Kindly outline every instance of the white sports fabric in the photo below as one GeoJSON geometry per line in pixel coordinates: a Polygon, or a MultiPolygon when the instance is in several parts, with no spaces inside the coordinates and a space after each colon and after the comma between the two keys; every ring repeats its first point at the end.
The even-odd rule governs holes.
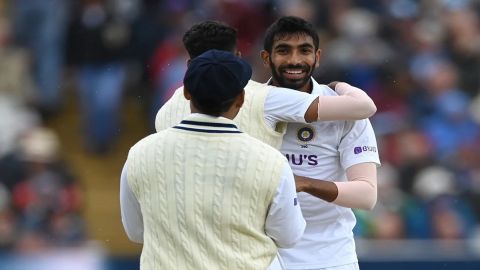
{"type": "MultiPolygon", "coordinates": [[[[280,246],[291,247],[302,234],[304,222],[297,205],[295,218],[301,226],[289,226],[290,217],[276,217],[283,220],[284,230],[290,231],[299,228],[290,240],[286,235],[265,229],[265,218],[274,214],[269,211],[283,171],[290,172],[291,199],[287,204],[289,208],[295,207],[293,178],[284,157],[275,149],[239,131],[232,120],[220,117],[212,117],[196,114],[188,117],[175,127],[146,137],[137,143],[130,149],[127,161],[128,184],[141,206],[144,228],[144,241],[140,263],[142,269],[266,269],[276,255],[277,248],[273,240],[280,246]],[[265,234],[272,234],[272,239],[265,234]]],[[[278,211],[276,216],[287,213],[284,211],[278,211]]]]}
{"type": "Polygon", "coordinates": [[[298,91],[292,91],[291,89],[268,86],[271,87],[265,100],[264,109],[264,116],[266,124],[272,129],[275,129],[279,122],[291,122],[306,123],[305,118],[305,113],[311,104],[318,95],[306,95],[306,93],[298,91]]]}
{"type": "MultiPolygon", "coordinates": [[[[302,92],[270,86],[250,80],[245,89],[245,102],[236,118],[234,120],[242,131],[278,149],[282,142],[282,137],[286,130],[286,122],[292,121],[305,123],[304,115],[308,108],[317,96],[310,95],[302,92]],[[274,99],[273,103],[268,100],[274,99]]],[[[156,116],[155,122],[156,132],[160,131],[176,125],[183,119],[190,114],[190,102],[184,98],[182,86],[176,90],[173,96],[161,107],[156,116]]]]}
{"type": "Polygon", "coordinates": [[[359,270],[359,266],[358,263],[349,263],[351,264],[336,266],[323,268],[309,269],[307,270],[359,270]]]}
{"type": "Polygon", "coordinates": [[[277,255],[274,259],[270,265],[267,269],[268,270],[283,270],[285,269],[281,258],[277,253],[277,255]]]}
{"type": "MultiPolygon", "coordinates": [[[[367,162],[380,164],[375,135],[370,123],[368,119],[355,121],[328,121],[303,124],[289,123],[281,151],[287,158],[294,174],[322,180],[339,180],[346,181],[345,170],[352,165],[367,162]]],[[[307,223],[304,235],[294,248],[279,250],[287,269],[314,269],[338,266],[357,262],[354,240],[352,230],[356,222],[355,217],[351,209],[332,204],[301,191],[298,195],[303,215],[307,223]]],[[[323,95],[334,96],[338,94],[325,85],[320,85],[314,81],[312,95],[323,95]]]]}

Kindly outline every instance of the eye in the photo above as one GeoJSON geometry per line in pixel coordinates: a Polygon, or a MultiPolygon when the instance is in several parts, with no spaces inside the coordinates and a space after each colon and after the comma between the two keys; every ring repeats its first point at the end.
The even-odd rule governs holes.
{"type": "Polygon", "coordinates": [[[302,48],[301,52],[304,54],[309,54],[313,53],[313,49],[311,48],[302,48]]]}

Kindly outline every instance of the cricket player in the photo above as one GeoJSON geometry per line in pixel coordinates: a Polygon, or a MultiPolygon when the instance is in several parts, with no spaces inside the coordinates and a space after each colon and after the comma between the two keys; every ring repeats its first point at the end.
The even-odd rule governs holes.
{"type": "MultiPolygon", "coordinates": [[[[339,95],[323,96],[319,98],[315,95],[267,85],[250,80],[245,89],[245,103],[235,120],[241,130],[258,139],[278,149],[281,145],[287,122],[297,122],[304,123],[321,120],[325,121],[337,119],[363,119],[375,114],[376,108],[372,100],[361,90],[345,83],[331,84],[339,95]]],[[[228,51],[240,55],[236,48],[236,30],[222,23],[214,21],[205,21],[191,27],[185,34],[183,38],[184,45],[191,59],[209,49],[216,49],[228,51]]],[[[189,104],[183,95],[183,86],[175,91],[171,99],[164,104],[157,114],[155,122],[156,131],[160,131],[179,123],[181,119],[189,113],[189,104]]]]}
{"type": "MultiPolygon", "coordinates": [[[[356,220],[351,208],[370,209],[375,206],[377,195],[377,185],[376,168],[380,164],[375,134],[368,119],[363,120],[331,121],[319,121],[308,124],[289,123],[282,145],[281,151],[289,161],[292,170],[297,177],[297,190],[303,214],[307,222],[306,230],[300,242],[290,249],[280,249],[279,252],[287,269],[313,269],[346,270],[359,269],[352,229],[355,225],[356,220]]],[[[311,24],[300,18],[294,17],[282,17],[271,25],[265,34],[264,49],[261,54],[265,66],[271,70],[272,76],[268,84],[293,89],[312,95],[329,96],[337,96],[336,92],[324,85],[319,84],[311,77],[320,60],[319,37],[311,24]]]]}
{"type": "MultiPolygon", "coordinates": [[[[376,110],[375,104],[363,91],[344,83],[334,83],[330,84],[339,95],[326,95],[319,98],[315,95],[267,85],[250,80],[245,88],[245,102],[235,120],[239,128],[250,135],[280,150],[283,137],[286,131],[286,122],[296,122],[305,123],[315,121],[325,121],[337,119],[364,119],[374,114],[376,110]]],[[[217,49],[231,52],[241,56],[236,46],[236,30],[228,25],[215,21],[204,21],[191,27],[183,36],[183,43],[191,59],[210,49],[217,49]]],[[[183,87],[179,87],[172,97],[160,109],[156,116],[155,125],[157,132],[178,124],[189,112],[190,106],[183,94],[183,87]]],[[[274,270],[283,269],[281,258],[276,258],[268,270],[274,270]]]]}
{"type": "Polygon", "coordinates": [[[246,86],[252,74],[249,64],[228,51],[210,50],[192,60],[184,77],[184,96],[190,103],[191,113],[177,125],[144,138],[131,148],[121,178],[121,204],[122,220],[129,239],[143,244],[140,266],[140,270],[173,269],[217,270],[233,269],[258,270],[267,268],[277,254],[277,247],[292,247],[304,232],[305,223],[296,199],[296,193],[293,175],[285,157],[276,149],[240,131],[232,119],[236,116],[244,102],[246,86]]]}

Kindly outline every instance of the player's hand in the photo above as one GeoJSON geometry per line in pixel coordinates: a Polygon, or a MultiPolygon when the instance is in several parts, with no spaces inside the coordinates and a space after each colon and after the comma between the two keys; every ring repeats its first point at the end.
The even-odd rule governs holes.
{"type": "Polygon", "coordinates": [[[328,85],[331,89],[335,91],[335,89],[336,85],[340,82],[338,81],[333,81],[328,84],[328,85]]]}

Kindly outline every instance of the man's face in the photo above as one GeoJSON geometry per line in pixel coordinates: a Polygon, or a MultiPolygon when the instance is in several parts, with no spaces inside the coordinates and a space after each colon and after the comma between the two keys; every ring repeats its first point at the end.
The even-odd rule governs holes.
{"type": "Polygon", "coordinates": [[[311,92],[311,76],[315,68],[318,67],[318,61],[320,57],[320,50],[315,50],[313,39],[308,35],[301,33],[287,35],[281,39],[276,39],[273,44],[270,55],[267,51],[262,51],[261,55],[265,66],[270,67],[272,74],[272,81],[273,85],[294,89],[307,92],[311,92]]]}

